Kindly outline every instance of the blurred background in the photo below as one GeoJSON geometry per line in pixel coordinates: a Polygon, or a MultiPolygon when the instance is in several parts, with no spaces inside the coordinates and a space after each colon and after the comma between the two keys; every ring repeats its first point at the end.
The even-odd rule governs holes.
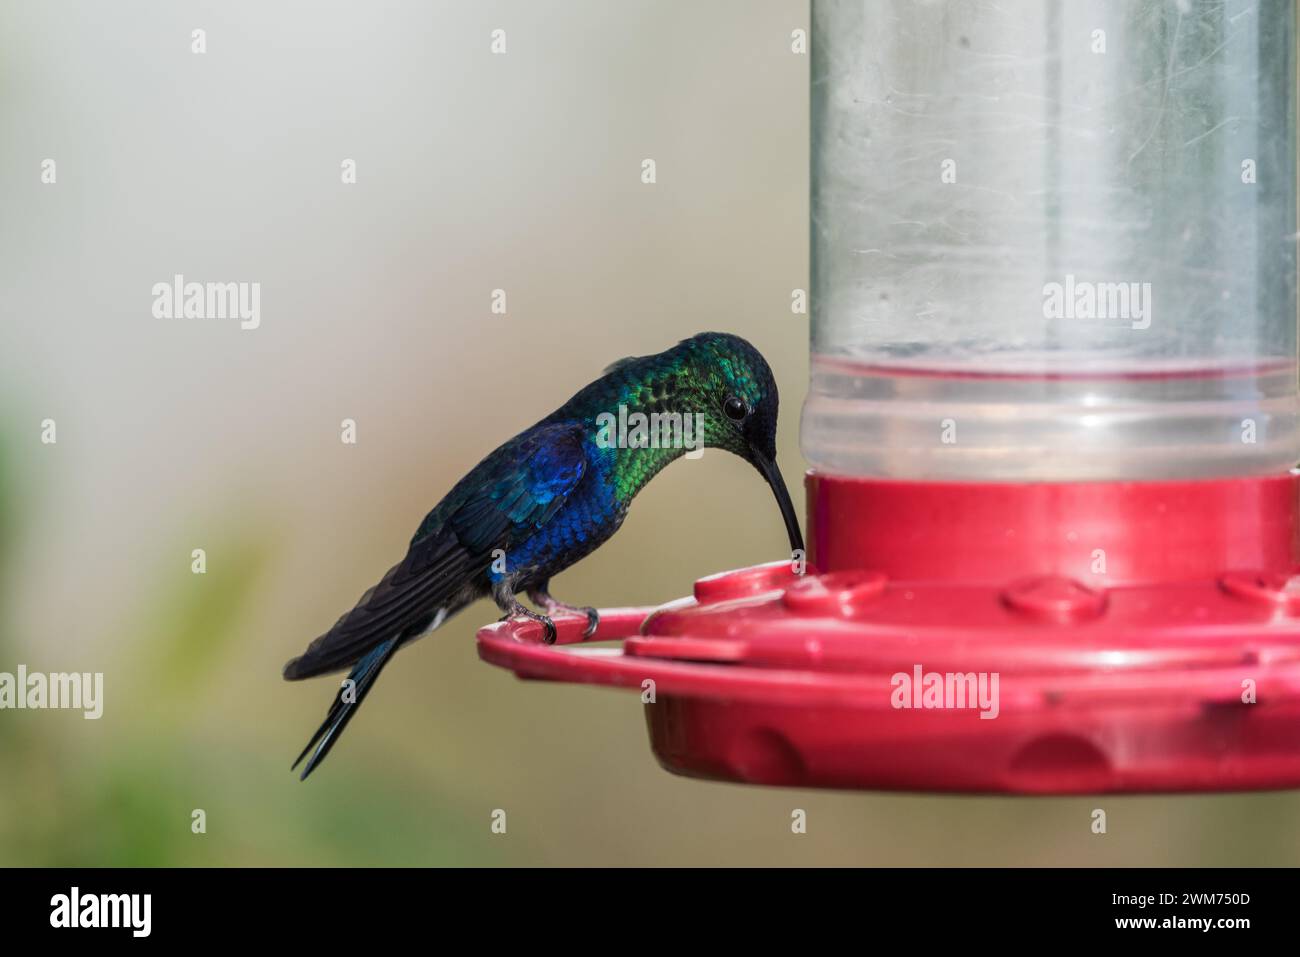
{"type": "MultiPolygon", "coordinates": [[[[285,684],[279,670],[399,558],[421,517],[480,456],[555,407],[617,357],[656,352],[704,328],[744,334],[770,358],[786,403],[779,454],[788,480],[798,486],[797,411],[807,385],[807,317],[790,313],[791,290],[807,287],[808,58],[791,52],[791,30],[808,28],[807,3],[788,0],[372,3],[20,2],[0,6],[0,670],[104,672],[104,717],[89,722],[77,711],[0,711],[0,865],[1057,864],[1300,864],[1300,797],[1292,793],[1187,797],[1019,799],[860,794],[767,789],[674,778],[653,762],[636,694],[520,681],[477,660],[473,632],[497,613],[483,602],[400,656],[328,762],[304,785],[287,768],[327,709],[337,679],[285,684]],[[261,328],[245,331],[236,320],[154,319],[152,286],[180,273],[192,280],[261,283],[261,328]],[[1108,835],[1090,833],[1094,807],[1108,811],[1108,835]],[[791,834],[791,809],[807,810],[808,834],[791,834]],[[340,442],[342,419],[357,421],[357,444],[340,442]],[[57,445],[40,442],[43,419],[57,421],[57,445]],[[508,833],[490,833],[495,808],[508,811],[508,833]],[[207,574],[190,572],[194,548],[207,550],[207,574]],[[206,30],[206,54],[191,53],[193,29],[206,30]],[[206,811],[207,833],[191,833],[193,809],[206,811]],[[657,183],[640,182],[645,158],[656,160],[657,183]],[[506,315],[490,311],[496,288],[507,291],[506,315]],[[56,160],[57,182],[41,183],[43,160],[56,160]],[[340,182],[346,159],[356,161],[356,184],[340,182]],[[506,54],[489,50],[496,29],[505,31],[506,54]]],[[[562,598],[599,605],[658,603],[687,593],[700,575],[786,555],[785,537],[768,489],[741,461],[710,454],[671,467],[641,495],[618,536],[554,583],[562,598]]]]}

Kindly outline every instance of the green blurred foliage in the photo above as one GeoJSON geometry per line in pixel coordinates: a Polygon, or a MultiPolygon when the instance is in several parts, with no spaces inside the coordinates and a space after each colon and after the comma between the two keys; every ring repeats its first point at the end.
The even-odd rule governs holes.
{"type": "MultiPolygon", "coordinates": [[[[211,549],[222,558],[206,575],[157,573],[130,624],[121,630],[115,656],[123,665],[106,678],[106,745],[91,752],[66,740],[85,720],[78,712],[0,712],[0,866],[118,865],[127,866],[274,865],[482,864],[496,859],[487,829],[467,827],[465,809],[419,795],[401,771],[368,763],[361,787],[306,790],[287,771],[287,759],[270,743],[246,737],[242,726],[230,738],[200,729],[195,710],[215,702],[235,715],[245,697],[238,686],[216,687],[259,585],[264,581],[270,551],[266,535],[245,528],[211,549]],[[193,832],[194,809],[205,812],[205,833],[193,832]],[[394,819],[414,822],[415,827],[392,828],[394,819]]],[[[15,472],[6,453],[12,443],[0,441],[0,568],[6,568],[17,542],[15,472]]],[[[16,656],[7,617],[0,614],[0,669],[13,670],[16,656]]]]}

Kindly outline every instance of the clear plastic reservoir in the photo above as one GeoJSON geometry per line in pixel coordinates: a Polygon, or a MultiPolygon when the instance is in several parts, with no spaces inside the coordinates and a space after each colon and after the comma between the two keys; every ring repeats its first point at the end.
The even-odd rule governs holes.
{"type": "Polygon", "coordinates": [[[1256,3],[1197,0],[812,0],[812,381],[802,421],[803,453],[818,469],[844,474],[911,479],[991,481],[1190,478],[1283,472],[1300,458],[1297,424],[1296,6],[1292,0],[1256,3]]]}

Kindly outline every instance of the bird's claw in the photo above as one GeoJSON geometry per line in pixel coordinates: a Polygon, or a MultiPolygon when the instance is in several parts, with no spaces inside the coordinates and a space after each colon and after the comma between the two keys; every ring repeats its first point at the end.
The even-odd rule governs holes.
{"type": "Polygon", "coordinates": [[[588,606],[577,607],[560,601],[551,596],[545,585],[529,590],[529,597],[536,605],[544,609],[550,616],[560,611],[584,615],[587,620],[587,624],[582,634],[583,641],[589,639],[596,633],[599,623],[599,614],[595,608],[588,606]]]}
{"type": "Polygon", "coordinates": [[[542,640],[544,644],[550,645],[556,642],[558,634],[554,621],[550,617],[530,611],[520,606],[507,613],[498,620],[504,622],[516,618],[522,618],[539,623],[543,628],[543,635],[542,640]]]}
{"type": "Polygon", "coordinates": [[[554,614],[556,610],[585,615],[587,622],[581,637],[584,641],[590,639],[595,633],[599,624],[599,614],[595,608],[588,606],[578,607],[557,602],[553,602],[546,607],[547,613],[554,614]]]}
{"type": "Polygon", "coordinates": [[[544,628],[543,643],[547,645],[551,645],[555,643],[557,639],[557,630],[552,618],[542,615],[538,617],[544,628]]]}

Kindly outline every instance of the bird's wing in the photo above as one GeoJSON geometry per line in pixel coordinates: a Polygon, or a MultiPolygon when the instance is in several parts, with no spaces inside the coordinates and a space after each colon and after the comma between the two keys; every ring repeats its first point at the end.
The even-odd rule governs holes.
{"type": "Polygon", "coordinates": [[[395,636],[406,638],[422,633],[442,610],[449,615],[460,609],[450,606],[479,575],[485,584],[494,549],[506,549],[544,523],[561,507],[587,469],[582,427],[573,421],[536,426],[512,447],[503,447],[474,469],[427,518],[411,542],[407,555],[325,633],[313,641],[302,655],[286,664],[284,674],[289,680],[310,677],[351,665],[373,648],[395,636]]]}
{"type": "MultiPolygon", "coordinates": [[[[514,455],[484,478],[480,494],[473,495],[448,517],[445,524],[467,548],[484,555],[496,548],[507,548],[520,533],[527,535],[544,525],[563,504],[586,472],[587,464],[583,428],[576,422],[559,422],[536,427],[523,437],[514,455]]],[[[419,537],[411,543],[414,550],[421,547],[419,537]]]]}

